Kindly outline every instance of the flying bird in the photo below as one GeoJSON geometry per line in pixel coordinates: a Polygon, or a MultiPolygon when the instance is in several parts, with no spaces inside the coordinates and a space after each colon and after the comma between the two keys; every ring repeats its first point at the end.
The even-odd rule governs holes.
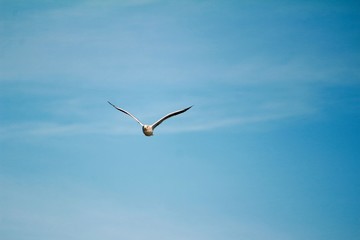
{"type": "Polygon", "coordinates": [[[142,126],[142,130],[145,136],[152,136],[155,128],[159,125],[164,121],[169,118],[185,112],[191,108],[193,106],[188,107],[184,109],[172,112],[166,115],[151,125],[146,125],[142,123],[134,116],[130,113],[125,110],[118,107],[108,101],[108,103],[114,107],[116,109],[130,116],[142,126]]]}

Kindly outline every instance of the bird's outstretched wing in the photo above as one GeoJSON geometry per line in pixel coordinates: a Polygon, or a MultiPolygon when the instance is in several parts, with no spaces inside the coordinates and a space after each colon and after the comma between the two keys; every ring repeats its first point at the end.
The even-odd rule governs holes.
{"type": "Polygon", "coordinates": [[[169,118],[185,112],[193,106],[189,106],[191,107],[188,107],[184,109],[173,112],[168,114],[157,121],[152,125],[153,130],[154,129],[164,121],[169,118]]]}
{"type": "Polygon", "coordinates": [[[108,103],[114,107],[116,109],[128,115],[138,122],[142,127],[144,125],[134,116],[130,113],[114,105],[110,102],[108,100],[108,103]]]}

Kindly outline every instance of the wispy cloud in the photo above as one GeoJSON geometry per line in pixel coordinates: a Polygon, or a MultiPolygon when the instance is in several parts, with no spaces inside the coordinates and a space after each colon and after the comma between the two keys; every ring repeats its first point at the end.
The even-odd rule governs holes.
{"type": "MultiPolygon", "coordinates": [[[[103,3],[96,1],[78,2],[60,7],[48,7],[18,19],[4,20],[5,30],[0,81],[19,87],[11,89],[14,96],[19,95],[18,88],[31,100],[33,96],[50,98],[52,92],[57,92],[57,98],[33,106],[32,112],[46,113],[46,119],[39,119],[32,114],[32,119],[19,119],[15,122],[3,124],[1,132],[8,136],[17,133],[39,135],[102,133],[107,134],[113,132],[130,133],[128,126],[110,127],[108,121],[98,116],[105,113],[97,102],[105,102],[115,97],[136,113],[141,113],[140,119],[155,119],[175,106],[180,107],[195,104],[192,115],[186,116],[188,120],[177,130],[202,131],[236,125],[257,124],[317,112],[321,100],[318,89],[329,84],[359,81],[360,73],[355,54],[349,54],[349,59],[333,58],[331,52],[325,56],[317,54],[315,58],[310,50],[277,53],[278,48],[269,48],[265,51],[245,52],[251,38],[264,39],[260,32],[253,33],[252,38],[238,37],[243,29],[231,28],[226,31],[232,38],[228,39],[222,29],[210,26],[205,28],[193,26],[191,19],[198,19],[203,26],[212,15],[207,16],[195,7],[189,19],[180,20],[167,11],[163,11],[159,14],[152,8],[147,8],[138,15],[137,7],[159,2],[154,0],[128,0],[103,3]],[[124,6],[134,6],[130,12],[123,9],[124,6]],[[151,111],[155,105],[158,112],[151,111]],[[81,101],[78,95],[83,95],[81,101]],[[138,105],[136,109],[131,107],[138,105]]],[[[246,16],[253,27],[265,23],[254,21],[251,16],[246,16]]],[[[224,18],[222,24],[232,23],[243,19],[224,18]]],[[[174,129],[167,129],[165,124],[164,131],[179,131],[174,129]]],[[[29,116],[22,113],[20,108],[18,116],[29,116]]],[[[109,120],[114,116],[108,114],[109,120]]],[[[8,110],[3,109],[5,116],[8,110]]],[[[268,44],[265,38],[263,44],[268,44]]],[[[287,14],[287,10],[280,14],[287,14]]]]}
{"type": "MultiPolygon", "coordinates": [[[[229,113],[225,116],[222,115],[223,112],[208,112],[204,109],[194,107],[191,112],[176,119],[172,119],[158,127],[162,133],[178,133],[187,132],[208,131],[235,126],[235,125],[244,127],[253,125],[285,120],[291,118],[302,117],[305,115],[313,114],[315,110],[307,106],[297,107],[290,105],[283,106],[283,104],[269,104],[259,109],[259,113],[255,113],[251,114],[247,113],[242,116],[229,113]]],[[[42,122],[26,122],[14,124],[3,124],[0,130],[2,138],[27,136],[54,136],[93,135],[101,134],[102,135],[117,135],[142,134],[140,126],[127,116],[114,111],[114,115],[105,119],[94,121],[96,119],[91,119],[84,121],[80,119],[71,121],[73,123],[67,123],[56,121],[57,120],[42,122]]]]}
{"type": "Polygon", "coordinates": [[[0,176],[0,184],[2,192],[8,197],[1,199],[2,221],[0,231],[16,236],[18,232],[41,239],[51,238],[56,239],[77,239],[81,238],[92,239],[104,238],[109,239],[166,239],[213,240],[235,235],[238,238],[245,238],[251,236],[251,239],[259,240],[264,238],[289,239],[285,232],[275,228],[269,224],[257,222],[242,218],[229,218],[225,216],[212,215],[211,211],[205,213],[200,211],[196,216],[187,209],[186,211],[175,206],[164,206],[149,203],[140,207],[117,198],[112,194],[107,192],[73,180],[63,179],[59,182],[42,182],[35,185],[27,182],[19,184],[19,180],[13,182],[13,179],[0,176]],[[8,202],[12,201],[11,206],[8,202]]]}
{"type": "Polygon", "coordinates": [[[90,135],[105,134],[135,134],[135,131],[132,131],[131,128],[126,125],[121,126],[113,125],[108,124],[108,125],[96,123],[73,123],[71,124],[67,123],[45,122],[35,122],[31,123],[23,123],[4,125],[0,128],[1,138],[18,138],[24,136],[35,136],[39,137],[58,136],[90,135]]]}

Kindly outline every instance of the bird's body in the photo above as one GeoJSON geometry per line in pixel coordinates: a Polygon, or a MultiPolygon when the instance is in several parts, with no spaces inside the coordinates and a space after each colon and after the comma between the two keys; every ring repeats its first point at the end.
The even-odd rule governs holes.
{"type": "Polygon", "coordinates": [[[144,134],[144,135],[148,136],[152,136],[153,134],[153,129],[151,125],[144,125],[143,127],[142,125],[142,130],[144,134]]]}
{"type": "Polygon", "coordinates": [[[159,125],[164,121],[169,118],[185,112],[192,107],[193,106],[191,106],[187,108],[170,113],[166,115],[151,125],[146,125],[142,123],[134,116],[130,113],[114,105],[110,102],[108,100],[108,103],[114,107],[116,109],[130,116],[142,126],[142,130],[145,136],[152,136],[155,128],[159,125]]]}

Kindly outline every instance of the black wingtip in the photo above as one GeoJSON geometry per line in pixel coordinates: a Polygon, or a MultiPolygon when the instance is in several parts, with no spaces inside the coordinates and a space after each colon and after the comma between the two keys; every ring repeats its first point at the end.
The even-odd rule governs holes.
{"type": "Polygon", "coordinates": [[[195,105],[191,105],[193,106],[190,106],[180,111],[182,113],[187,111],[195,105]]]}
{"type": "Polygon", "coordinates": [[[116,106],[109,101],[107,101],[110,105],[116,109],[118,109],[116,106]]]}

